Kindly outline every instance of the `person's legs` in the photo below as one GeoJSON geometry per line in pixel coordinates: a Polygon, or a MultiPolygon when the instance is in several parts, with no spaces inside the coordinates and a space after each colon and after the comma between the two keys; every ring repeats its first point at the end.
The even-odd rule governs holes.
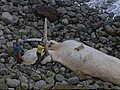
{"type": "Polygon", "coordinates": [[[41,53],[38,53],[37,51],[38,60],[36,62],[36,67],[37,69],[39,62],[40,64],[41,58],[41,53]]]}

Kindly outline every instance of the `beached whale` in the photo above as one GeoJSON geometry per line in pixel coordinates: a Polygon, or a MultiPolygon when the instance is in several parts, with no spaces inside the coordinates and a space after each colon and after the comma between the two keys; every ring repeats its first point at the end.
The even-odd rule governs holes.
{"type": "MultiPolygon", "coordinates": [[[[91,76],[96,77],[102,80],[114,83],[115,84],[120,85],[120,59],[116,58],[112,56],[110,56],[102,52],[95,49],[84,44],[80,42],[78,42],[74,40],[69,40],[62,42],[64,43],[59,43],[55,41],[51,40],[50,42],[49,40],[49,47],[50,51],[49,52],[52,58],[52,60],[56,61],[62,64],[67,67],[73,71],[79,71],[83,73],[91,76]]],[[[46,58],[44,62],[43,60],[43,63],[47,62],[47,60],[46,58]]]]}

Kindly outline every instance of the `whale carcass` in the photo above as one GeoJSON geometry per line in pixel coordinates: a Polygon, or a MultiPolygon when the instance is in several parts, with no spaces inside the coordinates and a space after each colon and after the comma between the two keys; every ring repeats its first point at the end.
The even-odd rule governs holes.
{"type": "MultiPolygon", "coordinates": [[[[95,77],[100,78],[102,80],[114,83],[115,84],[120,85],[120,59],[116,58],[112,56],[110,56],[102,52],[95,49],[84,44],[83,43],[72,40],[68,40],[63,42],[64,43],[59,43],[55,41],[51,40],[50,42],[49,40],[49,52],[52,58],[52,60],[60,63],[67,67],[73,71],[79,71],[85,74],[95,77]]],[[[46,59],[41,62],[45,64],[47,61],[47,59],[46,59]]]]}

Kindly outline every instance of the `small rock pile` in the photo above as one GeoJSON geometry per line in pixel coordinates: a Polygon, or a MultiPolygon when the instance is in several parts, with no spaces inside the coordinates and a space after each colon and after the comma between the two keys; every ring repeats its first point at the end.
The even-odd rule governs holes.
{"type": "Polygon", "coordinates": [[[39,65],[36,71],[33,66],[24,66],[20,64],[13,65],[17,62],[13,59],[12,51],[13,41],[16,35],[20,37],[19,41],[21,41],[20,43],[24,51],[30,49],[38,43],[36,43],[30,42],[32,43],[24,43],[23,44],[22,39],[30,38],[41,37],[43,36],[44,28],[43,30],[44,22],[44,18],[42,17],[50,17],[48,23],[48,39],[52,39],[61,42],[69,39],[73,39],[82,42],[103,52],[110,55],[120,58],[120,18],[119,16],[115,18],[115,20],[112,19],[113,15],[106,12],[105,13],[101,12],[100,13],[98,9],[93,9],[86,5],[83,1],[84,0],[1,0],[0,3],[0,90],[2,89],[17,90],[29,90],[34,88],[37,89],[63,88],[86,89],[120,89],[120,87],[107,82],[104,82],[95,78],[91,78],[90,76],[84,76],[74,73],[67,68],[58,63],[49,63],[45,65],[39,65]],[[50,7],[49,9],[46,9],[46,12],[44,12],[44,8],[41,14],[38,8],[39,6],[50,7]],[[47,10],[49,10],[50,10],[51,14],[46,16],[46,13],[49,14],[47,10]],[[79,5],[76,4],[75,1],[78,1],[79,5]]]}

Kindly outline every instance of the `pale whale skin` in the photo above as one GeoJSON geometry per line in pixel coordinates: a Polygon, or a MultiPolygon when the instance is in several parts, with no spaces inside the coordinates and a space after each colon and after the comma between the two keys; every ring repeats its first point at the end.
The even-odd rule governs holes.
{"type": "Polygon", "coordinates": [[[78,47],[83,43],[72,40],[68,40],[61,43],[57,44],[58,47],[54,49],[51,49],[49,52],[53,59],[53,60],[58,62],[62,64],[67,67],[73,71],[81,71],[85,74],[102,79],[102,80],[114,83],[115,84],[120,85],[120,59],[115,58],[95,49],[84,44],[83,45],[84,48],[81,48],[79,51],[75,50],[74,49],[78,47]]]}

